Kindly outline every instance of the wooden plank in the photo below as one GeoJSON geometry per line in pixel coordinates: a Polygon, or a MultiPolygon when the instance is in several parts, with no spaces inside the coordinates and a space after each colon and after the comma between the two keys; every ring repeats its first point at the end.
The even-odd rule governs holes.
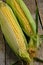
{"type": "Polygon", "coordinates": [[[0,28],[0,65],[5,65],[5,45],[3,37],[1,30],[0,28]]]}
{"type": "Polygon", "coordinates": [[[10,65],[16,62],[17,62],[18,59],[16,55],[12,52],[11,48],[9,48],[9,47],[6,43],[6,65],[10,65]]]}
{"type": "MultiPolygon", "coordinates": [[[[41,19],[43,25],[43,0],[37,0],[39,12],[41,19]]],[[[43,40],[41,45],[37,51],[37,52],[36,56],[41,59],[43,60],[43,40]]],[[[43,31],[41,27],[40,22],[38,22],[38,30],[39,34],[41,34],[42,36],[43,32],[43,31]]],[[[38,62],[38,64],[39,65],[43,65],[43,63],[38,62]]],[[[35,61],[36,65],[37,65],[37,63],[35,61]]]]}
{"type": "MultiPolygon", "coordinates": [[[[41,18],[42,24],[43,27],[43,0],[37,0],[39,12],[41,18]]],[[[43,31],[40,24],[39,22],[39,30],[38,28],[39,34],[43,34],[43,31]]]]}

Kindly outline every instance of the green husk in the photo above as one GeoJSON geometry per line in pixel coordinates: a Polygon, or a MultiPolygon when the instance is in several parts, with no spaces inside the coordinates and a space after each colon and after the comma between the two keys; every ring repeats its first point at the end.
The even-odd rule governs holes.
{"type": "Polygon", "coordinates": [[[35,61],[43,63],[43,59],[41,59],[37,57],[34,58],[35,61]]]}
{"type": "Polygon", "coordinates": [[[38,7],[36,7],[36,33],[38,33],[38,15],[39,17],[38,12],[38,7]]]}

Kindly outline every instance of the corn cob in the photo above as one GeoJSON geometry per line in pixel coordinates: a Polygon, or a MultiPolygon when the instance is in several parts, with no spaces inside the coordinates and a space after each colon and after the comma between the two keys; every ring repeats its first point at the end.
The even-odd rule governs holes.
{"type": "Polygon", "coordinates": [[[25,43],[26,43],[24,39],[24,35],[18,23],[16,18],[13,14],[12,10],[11,9],[8,5],[1,1],[0,2],[0,22],[1,28],[5,38],[8,43],[9,47],[10,46],[14,53],[17,53],[15,54],[19,56],[26,61],[30,62],[29,61],[31,60],[28,53],[26,49],[26,47],[25,43]]]}
{"type": "MultiPolygon", "coordinates": [[[[19,23],[21,26],[23,30],[26,34],[31,37],[31,35],[33,35],[36,32],[36,26],[34,20],[32,19],[31,14],[26,12],[29,16],[27,17],[27,15],[25,14],[25,11],[24,11],[25,9],[23,9],[21,6],[22,6],[22,3],[20,1],[22,1],[22,0],[6,0],[6,2],[7,4],[10,5],[15,15],[15,14],[19,21],[19,23]],[[19,3],[19,4],[18,3],[19,3]],[[21,4],[20,3],[21,3],[21,4]],[[20,4],[20,5],[19,5],[20,4]]],[[[24,6],[24,3],[23,3],[24,8],[28,8],[24,6]]],[[[27,11],[28,11],[28,10],[27,11]]]]}
{"type": "Polygon", "coordinates": [[[17,1],[24,12],[31,26],[33,31],[34,31],[35,34],[36,32],[36,25],[34,20],[33,19],[31,14],[29,10],[23,1],[24,0],[15,0],[17,1]],[[33,26],[33,24],[34,24],[34,25],[33,26]]]}

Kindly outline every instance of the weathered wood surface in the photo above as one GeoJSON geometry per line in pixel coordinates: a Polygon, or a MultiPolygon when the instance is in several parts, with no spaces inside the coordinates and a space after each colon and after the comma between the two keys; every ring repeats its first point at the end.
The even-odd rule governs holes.
{"type": "MultiPolygon", "coordinates": [[[[18,60],[6,43],[6,49],[5,49],[5,44],[6,42],[4,41],[4,39],[3,39],[3,35],[0,28],[0,65],[5,65],[6,64],[6,65],[9,65],[16,61],[16,60],[18,60]],[[6,63],[5,63],[5,60],[6,60],[6,63]],[[5,54],[5,53],[7,53],[5,54]]],[[[33,15],[33,19],[35,15],[35,10],[36,10],[35,1],[32,0],[24,0],[25,3],[25,2],[28,8],[28,7],[32,15],[33,15]]],[[[43,23],[43,0],[38,0],[39,13],[40,12],[41,18],[42,19],[42,23],[43,23]]],[[[37,55],[39,57],[43,59],[43,44],[41,45],[41,48],[38,50],[38,54],[37,55]],[[40,52],[41,52],[41,53],[40,52]]],[[[39,34],[43,34],[43,32],[41,28],[40,22],[38,27],[40,27],[38,28],[39,34]]],[[[37,63],[35,62],[35,65],[43,65],[42,63],[37,63]]],[[[43,42],[42,42],[43,43],[43,42]]]]}
{"type": "MultiPolygon", "coordinates": [[[[37,0],[38,6],[39,11],[42,23],[42,27],[43,25],[43,0],[37,0]]],[[[39,30],[38,28],[39,32],[40,35],[40,33],[43,34],[43,31],[39,22],[39,30]]]]}
{"type": "Polygon", "coordinates": [[[5,65],[5,45],[2,32],[1,33],[1,28],[0,31],[0,65],[5,65]]]}

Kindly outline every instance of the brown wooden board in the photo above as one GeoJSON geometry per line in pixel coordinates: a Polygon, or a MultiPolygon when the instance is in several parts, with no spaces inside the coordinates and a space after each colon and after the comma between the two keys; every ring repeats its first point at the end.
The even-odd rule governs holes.
{"type": "MultiPolygon", "coordinates": [[[[37,0],[39,12],[41,19],[42,25],[43,27],[43,0],[37,0]]],[[[41,27],[40,22],[39,23],[39,30],[38,28],[39,34],[43,34],[43,31],[41,27]]]]}
{"type": "Polygon", "coordinates": [[[5,65],[5,45],[2,32],[0,28],[0,65],[5,65]]]}

